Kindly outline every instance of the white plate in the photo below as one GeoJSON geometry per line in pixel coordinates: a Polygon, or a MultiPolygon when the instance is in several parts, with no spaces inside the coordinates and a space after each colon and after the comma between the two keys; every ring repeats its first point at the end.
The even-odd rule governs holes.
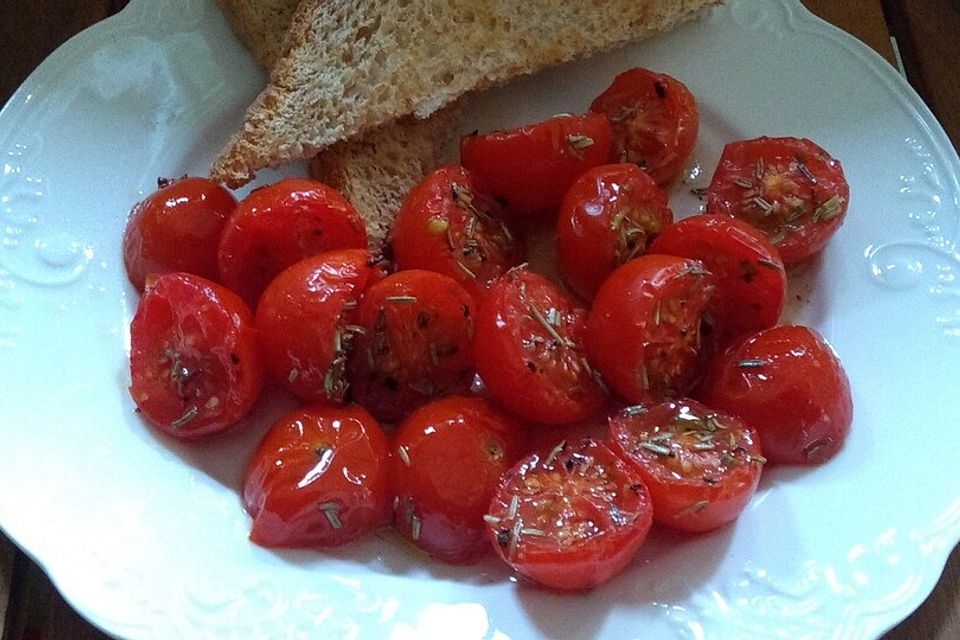
{"type": "MultiPolygon", "coordinates": [[[[523,81],[481,99],[471,108],[469,126],[508,125],[582,107],[620,71],[638,64],[669,72],[687,83],[700,100],[704,132],[695,157],[708,174],[725,140],[765,134],[810,136],[842,160],[852,188],[848,221],[820,260],[794,281],[789,318],[819,327],[844,360],[854,389],[855,421],[849,443],[831,463],[815,469],[770,468],[756,497],[737,525],[712,535],[676,541],[657,533],[625,574],[587,595],[559,596],[517,584],[493,561],[467,570],[419,562],[377,537],[332,553],[272,552],[250,545],[236,490],[240,466],[271,416],[262,408],[246,431],[197,448],[157,439],[136,417],[127,393],[126,328],[136,299],[123,276],[119,245],[126,211],[163,176],[203,172],[263,80],[210,1],[135,0],[125,11],[67,43],[36,71],[0,114],[0,413],[0,522],[6,532],[42,564],[65,595],[85,616],[115,635],[132,637],[423,637],[500,638],[550,637],[871,638],[906,616],[931,590],[960,532],[960,468],[951,457],[960,445],[960,288],[958,284],[958,159],[939,126],[903,80],[872,51],[806,13],[794,0],[734,0],[708,18],[646,44],[523,81]]],[[[681,214],[696,210],[686,184],[674,190],[673,203],[681,214]]]]}

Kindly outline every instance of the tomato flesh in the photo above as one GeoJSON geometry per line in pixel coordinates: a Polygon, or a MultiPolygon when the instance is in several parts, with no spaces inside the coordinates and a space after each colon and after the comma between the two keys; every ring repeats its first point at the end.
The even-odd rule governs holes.
{"type": "Polygon", "coordinates": [[[281,272],[268,286],[260,298],[255,317],[261,354],[268,372],[276,381],[307,402],[344,402],[349,384],[346,377],[346,366],[351,345],[360,329],[356,323],[358,301],[374,273],[368,252],[362,249],[346,249],[324,253],[303,260],[281,272]]]}
{"type": "Polygon", "coordinates": [[[666,229],[651,245],[650,252],[697,259],[716,276],[721,308],[718,319],[719,343],[725,345],[742,335],[774,326],[778,322],[785,302],[787,281],[783,263],[777,251],[757,229],[738,219],[725,216],[697,215],[682,220],[666,229]]]}
{"type": "Polygon", "coordinates": [[[187,273],[168,273],[147,282],[147,288],[140,300],[130,327],[131,341],[130,364],[132,378],[130,393],[141,414],[153,427],[175,438],[187,440],[217,435],[237,423],[255,403],[262,387],[263,371],[257,348],[254,324],[250,311],[234,293],[211,281],[187,273]]]}
{"type": "Polygon", "coordinates": [[[612,122],[614,137],[614,153],[617,161],[634,163],[650,175],[659,186],[665,186],[677,179],[694,147],[699,129],[699,111],[694,97],[685,85],[671,76],[641,68],[634,68],[617,76],[609,88],[592,102],[589,111],[605,114],[612,122]]]}
{"type": "Polygon", "coordinates": [[[607,384],[628,402],[637,403],[685,395],[696,385],[713,353],[716,336],[714,329],[716,278],[699,261],[657,254],[645,254],[619,267],[603,284],[595,297],[586,333],[586,344],[592,360],[607,384]]]}
{"type": "Polygon", "coordinates": [[[408,270],[394,273],[368,287],[360,306],[358,319],[361,330],[355,341],[355,347],[348,363],[348,373],[354,400],[363,405],[381,421],[395,423],[423,402],[441,394],[468,390],[473,380],[474,368],[473,346],[475,309],[472,296],[456,281],[439,273],[422,270],[408,270]]]}
{"type": "Polygon", "coordinates": [[[585,356],[583,337],[587,314],[544,277],[525,269],[513,269],[495,283],[481,304],[476,323],[477,344],[483,347],[476,350],[477,368],[487,390],[498,402],[520,417],[539,423],[561,424],[586,419],[600,410],[607,400],[605,390],[599,385],[585,356]]]}
{"type": "Polygon", "coordinates": [[[505,131],[468,135],[461,140],[460,149],[461,162],[466,168],[480,176],[493,195],[503,201],[508,212],[525,215],[556,211],[569,187],[576,178],[587,169],[611,161],[612,131],[609,121],[601,115],[589,113],[581,115],[564,115],[554,117],[539,123],[505,131]]]}
{"type": "Polygon", "coordinates": [[[600,285],[618,266],[646,252],[649,243],[673,222],[673,214],[669,207],[666,194],[658,188],[653,179],[633,164],[614,164],[601,166],[587,171],[577,179],[566,194],[557,221],[557,255],[564,280],[578,295],[587,300],[592,299],[600,285]]]}
{"type": "Polygon", "coordinates": [[[747,505],[758,485],[764,460],[756,432],[735,416],[711,410],[696,401],[684,399],[652,405],[628,407],[610,419],[610,437],[613,450],[640,473],[651,494],[655,521],[676,529],[692,532],[708,531],[734,521],[747,505]]]}
{"type": "Polygon", "coordinates": [[[397,214],[392,231],[393,256],[399,269],[426,269],[442,273],[456,280],[474,295],[482,294],[493,280],[523,259],[523,244],[501,219],[503,209],[486,191],[485,187],[477,177],[462,167],[449,165],[433,171],[411,191],[397,214]]]}
{"type": "Polygon", "coordinates": [[[761,331],[729,347],[712,366],[699,395],[705,404],[738,416],[759,432],[763,454],[771,463],[816,464],[829,459],[842,447],[851,425],[853,408],[849,381],[839,359],[821,335],[809,327],[786,325],[761,331]]]}
{"type": "Polygon", "coordinates": [[[551,450],[530,455],[519,462],[503,476],[486,518],[489,538],[500,557],[521,575],[539,584],[556,589],[571,590],[594,587],[612,578],[628,564],[645,540],[652,523],[653,511],[648,491],[639,475],[602,443],[589,439],[574,443],[561,443],[551,450]]]}
{"type": "Polygon", "coordinates": [[[804,139],[762,137],[731,143],[725,146],[707,192],[707,213],[733,216],[742,219],[762,231],[777,249],[784,263],[789,265],[802,262],[822,250],[844,221],[849,201],[849,188],[839,162],[812,141],[804,139]]]}
{"type": "Polygon", "coordinates": [[[371,531],[386,522],[389,507],[387,469],[389,447],[387,439],[373,417],[359,407],[312,406],[299,409],[283,415],[273,423],[249,462],[244,475],[242,492],[244,507],[254,520],[249,535],[251,541],[265,547],[324,547],[341,545],[371,531]]]}
{"type": "Polygon", "coordinates": [[[391,486],[393,491],[393,522],[395,529],[427,553],[445,562],[460,564],[472,563],[490,550],[483,519],[502,474],[511,467],[523,451],[520,430],[514,419],[479,397],[449,396],[424,405],[413,412],[403,421],[392,438],[393,454],[390,465],[391,486]]]}

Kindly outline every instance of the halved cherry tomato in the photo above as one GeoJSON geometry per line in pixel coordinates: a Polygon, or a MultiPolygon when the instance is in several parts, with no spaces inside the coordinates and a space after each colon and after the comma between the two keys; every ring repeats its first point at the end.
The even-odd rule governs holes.
{"type": "Polygon", "coordinates": [[[666,186],[678,177],[695,144],[699,128],[699,111],[694,97],[685,85],[671,76],[641,68],[634,68],[618,75],[609,88],[592,102],[590,111],[607,115],[613,125],[614,139],[614,156],[617,161],[635,163],[647,173],[661,186],[666,186]]]}
{"type": "Polygon", "coordinates": [[[611,161],[612,135],[610,123],[605,117],[597,114],[560,115],[539,123],[505,131],[468,135],[461,140],[460,153],[463,166],[480,176],[492,194],[503,201],[509,212],[525,215],[556,211],[571,183],[586,169],[611,161]]]}
{"type": "Polygon", "coordinates": [[[496,282],[481,303],[476,324],[477,344],[483,347],[476,349],[477,368],[487,390],[498,402],[520,417],[536,422],[558,424],[580,421],[598,412],[607,400],[607,395],[595,378],[585,356],[583,342],[586,314],[544,277],[523,268],[511,270],[496,282]]]}
{"type": "Polygon", "coordinates": [[[821,335],[809,327],[787,325],[767,329],[745,339],[727,349],[713,364],[699,395],[707,405],[737,415],[758,431],[764,456],[772,463],[815,464],[827,460],[841,448],[851,425],[853,408],[849,381],[839,359],[821,335]]]}
{"type": "Polygon", "coordinates": [[[273,423],[247,465],[242,484],[243,505],[253,520],[249,536],[251,541],[265,547],[325,547],[343,544],[386,523],[389,512],[388,476],[389,444],[376,420],[360,407],[312,406],[285,413],[273,423]]]}
{"type": "Polygon", "coordinates": [[[586,343],[592,360],[607,384],[627,401],[634,403],[686,395],[699,380],[713,352],[716,278],[699,261],[657,254],[645,254],[621,266],[602,285],[595,298],[586,333],[586,343]]]}
{"type": "Polygon", "coordinates": [[[362,330],[356,323],[357,308],[363,291],[374,275],[369,253],[362,249],[343,249],[323,253],[303,260],[281,272],[268,286],[260,298],[255,317],[261,354],[265,365],[272,377],[299,397],[309,402],[344,402],[347,390],[346,366],[350,349],[356,334],[362,330]]]}
{"type": "Polygon", "coordinates": [[[355,339],[355,347],[348,363],[349,378],[355,400],[384,422],[396,422],[423,402],[441,394],[469,389],[474,375],[473,341],[475,308],[472,296],[457,282],[445,275],[425,270],[408,270],[395,273],[368,287],[360,306],[359,325],[362,330],[355,339]]]}
{"type": "Polygon", "coordinates": [[[666,194],[658,188],[651,177],[632,164],[611,164],[590,169],[578,178],[567,193],[561,208],[557,223],[557,253],[564,279],[577,294],[588,300],[592,298],[605,278],[623,263],[647,251],[648,244],[667,226],[673,222],[673,214],[669,207],[666,194]]]}
{"type": "Polygon", "coordinates": [[[523,244],[500,219],[503,213],[502,208],[486,191],[480,180],[472,173],[457,165],[447,165],[432,172],[410,192],[396,216],[392,232],[393,256],[399,269],[425,269],[445,274],[460,282],[471,293],[478,295],[496,278],[523,259],[523,244]]]}
{"type": "Polygon", "coordinates": [[[233,293],[220,285],[191,274],[169,273],[147,281],[147,287],[139,303],[130,327],[131,348],[130,361],[132,382],[130,393],[140,412],[152,426],[173,437],[186,440],[210,436],[223,432],[241,419],[256,401],[262,388],[263,372],[257,349],[253,317],[245,304],[233,293]]]}
{"type": "Polygon", "coordinates": [[[399,427],[392,440],[393,450],[390,467],[390,482],[394,497],[393,506],[393,526],[424,551],[446,562],[462,564],[473,562],[490,550],[483,519],[502,474],[512,466],[524,451],[520,429],[514,419],[479,397],[449,396],[422,406],[409,415],[399,427]]]}
{"type": "Polygon", "coordinates": [[[219,248],[218,261],[221,281],[254,307],[262,291],[279,272],[304,258],[334,249],[368,247],[364,222],[351,204],[332,188],[317,181],[295,178],[288,178],[255,190],[240,202],[224,229],[219,248]]]}
{"type": "Polygon", "coordinates": [[[651,526],[653,514],[649,493],[638,473],[627,465],[603,444],[589,439],[574,443],[562,442],[551,451],[533,454],[523,459],[504,475],[486,517],[489,537],[500,556],[522,576],[548,587],[567,590],[593,587],[610,579],[626,566],[644,542],[651,526]]]}
{"type": "Polygon", "coordinates": [[[697,215],[682,220],[666,229],[650,246],[650,253],[659,253],[697,259],[717,277],[718,294],[721,299],[721,316],[717,319],[720,333],[718,340],[721,345],[726,345],[738,336],[774,326],[778,321],[785,302],[787,281],[783,263],[777,251],[767,240],[760,231],[743,221],[725,216],[697,215]]]}
{"type": "Polygon", "coordinates": [[[142,291],[147,275],[174,272],[187,272],[212,280],[218,279],[217,254],[219,240],[226,221],[236,207],[236,201],[227,190],[212,180],[196,177],[184,177],[176,180],[158,179],[158,189],[133,207],[128,220],[123,241],[124,264],[129,280],[137,289],[142,291]]]}
{"type": "Polygon", "coordinates": [[[800,262],[821,251],[844,221],[849,201],[849,188],[839,162],[816,144],[806,139],[762,137],[731,143],[725,146],[707,192],[707,213],[735,216],[760,229],[778,250],[783,261],[788,265],[800,262]]]}
{"type": "Polygon", "coordinates": [[[735,520],[747,505],[758,485],[764,460],[755,431],[733,415],[714,411],[693,400],[684,399],[646,406],[640,405],[626,408],[610,419],[611,448],[639,472],[650,492],[656,522],[677,529],[692,532],[708,531],[735,520]]]}

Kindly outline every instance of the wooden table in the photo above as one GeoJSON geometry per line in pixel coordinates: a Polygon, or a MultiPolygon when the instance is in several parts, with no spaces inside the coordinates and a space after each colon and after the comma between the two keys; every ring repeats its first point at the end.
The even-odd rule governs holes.
{"type": "MultiPolygon", "coordinates": [[[[867,43],[894,65],[899,61],[890,38],[896,38],[902,67],[909,80],[937,116],[956,147],[960,148],[960,74],[956,73],[957,44],[960,40],[960,4],[947,0],[803,0],[811,10],[867,43]]],[[[76,32],[120,10],[128,0],[90,0],[81,3],[68,0],[46,0],[42,2],[5,2],[0,5],[0,41],[5,49],[0,70],[0,104],[51,51],[76,32]]],[[[99,640],[107,637],[75,614],[54,589],[39,568],[0,533],[0,640],[99,640]]],[[[922,607],[888,634],[884,640],[944,640],[960,638],[960,548],[953,553],[938,586],[922,607]]]]}

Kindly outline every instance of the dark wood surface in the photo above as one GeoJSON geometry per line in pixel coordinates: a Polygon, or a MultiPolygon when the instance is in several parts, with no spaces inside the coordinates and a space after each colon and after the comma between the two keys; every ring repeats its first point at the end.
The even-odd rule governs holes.
{"type": "MultiPolygon", "coordinates": [[[[935,113],[956,147],[960,147],[960,16],[960,2],[952,0],[802,0],[815,13],[859,38],[895,65],[897,60],[890,37],[896,37],[907,78],[935,113]]],[[[50,52],[75,33],[123,8],[127,0],[37,0],[33,2],[0,1],[0,41],[3,53],[0,69],[0,104],[50,52]]],[[[0,533],[0,640],[100,640],[108,637],[74,613],[36,565],[0,533]]],[[[884,640],[947,640],[960,638],[960,550],[954,551],[933,594],[920,608],[887,635],[884,640]]]]}

